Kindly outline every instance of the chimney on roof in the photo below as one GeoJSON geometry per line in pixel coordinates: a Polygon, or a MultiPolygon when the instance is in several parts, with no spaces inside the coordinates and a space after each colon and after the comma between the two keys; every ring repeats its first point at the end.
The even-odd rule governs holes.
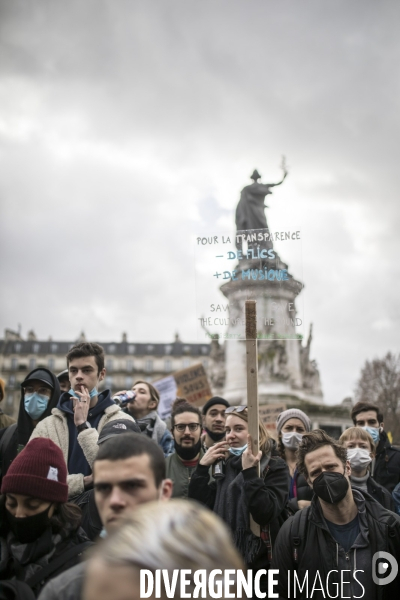
{"type": "Polygon", "coordinates": [[[180,340],[179,334],[177,331],[175,334],[175,343],[181,343],[181,338],[180,340]]]}
{"type": "Polygon", "coordinates": [[[123,332],[122,335],[122,342],[127,342],[127,336],[126,332],[123,332]]]}
{"type": "Polygon", "coordinates": [[[36,341],[37,339],[36,335],[33,329],[32,329],[28,332],[27,337],[28,341],[36,341]]]}
{"type": "Polygon", "coordinates": [[[85,342],[87,341],[83,330],[82,329],[80,336],[78,338],[77,343],[85,342]]]}

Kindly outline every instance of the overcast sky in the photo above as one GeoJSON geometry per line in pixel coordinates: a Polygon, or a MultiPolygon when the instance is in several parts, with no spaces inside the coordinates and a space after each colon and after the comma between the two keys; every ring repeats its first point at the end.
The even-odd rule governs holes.
{"type": "Polygon", "coordinates": [[[286,155],[290,173],[284,184],[268,197],[268,221],[272,230],[282,230],[289,222],[302,228],[303,273],[292,273],[305,282],[303,296],[306,322],[315,324],[312,355],[319,364],[326,403],[339,402],[352,392],[364,361],[399,348],[399,199],[399,112],[400,6],[398,2],[369,0],[302,1],[294,0],[108,0],[0,1],[0,181],[1,303],[0,330],[22,326],[23,337],[32,327],[40,339],[74,340],[83,328],[88,339],[119,341],[124,330],[131,341],[170,342],[177,330],[184,341],[197,342],[193,238],[201,232],[235,231],[234,215],[241,188],[250,183],[249,176],[256,167],[265,182],[279,181],[281,156],[286,155]]]}

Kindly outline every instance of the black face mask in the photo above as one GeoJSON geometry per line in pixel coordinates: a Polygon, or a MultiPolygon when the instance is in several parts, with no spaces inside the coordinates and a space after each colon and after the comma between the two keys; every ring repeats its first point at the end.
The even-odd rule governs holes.
{"type": "Polygon", "coordinates": [[[32,516],[21,518],[14,517],[6,508],[6,518],[9,525],[10,529],[20,543],[25,544],[34,542],[39,538],[46,529],[49,524],[49,519],[48,515],[51,505],[44,511],[32,516]]]}
{"type": "Polygon", "coordinates": [[[206,427],[205,426],[205,430],[209,437],[215,442],[217,442],[225,438],[226,434],[226,432],[224,431],[220,433],[213,432],[211,431],[206,427]]]}
{"type": "Polygon", "coordinates": [[[174,439],[175,450],[179,457],[183,460],[192,460],[199,454],[201,447],[201,439],[197,443],[190,447],[184,447],[177,443],[174,439]]]}
{"type": "Polygon", "coordinates": [[[344,474],[333,472],[323,472],[313,481],[313,490],[318,497],[324,501],[331,504],[336,504],[342,500],[346,495],[349,488],[349,483],[344,474]]]}

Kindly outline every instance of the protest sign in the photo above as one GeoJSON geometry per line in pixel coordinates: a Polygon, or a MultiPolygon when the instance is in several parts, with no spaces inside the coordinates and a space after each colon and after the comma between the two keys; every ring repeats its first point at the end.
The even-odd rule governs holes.
{"type": "Polygon", "coordinates": [[[200,362],[185,369],[175,372],[169,376],[152,383],[158,390],[160,394],[160,400],[158,412],[163,420],[171,414],[171,406],[176,397],[183,397],[191,404],[198,406],[202,406],[212,397],[212,393],[204,367],[200,362]]]}
{"type": "Polygon", "coordinates": [[[271,404],[267,405],[259,405],[259,414],[260,420],[264,425],[272,437],[277,437],[276,426],[276,420],[280,413],[286,410],[286,404],[271,404]]]}

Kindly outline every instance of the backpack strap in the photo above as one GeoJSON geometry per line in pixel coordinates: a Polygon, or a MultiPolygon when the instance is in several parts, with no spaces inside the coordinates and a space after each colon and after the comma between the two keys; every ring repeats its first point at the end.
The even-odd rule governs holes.
{"type": "Polygon", "coordinates": [[[296,512],[293,518],[291,530],[291,535],[293,554],[293,560],[296,566],[300,563],[300,551],[302,544],[305,539],[306,529],[308,517],[309,507],[307,507],[296,512]]]}
{"type": "Polygon", "coordinates": [[[65,564],[71,559],[80,554],[87,548],[93,545],[93,542],[87,540],[86,541],[74,546],[60,555],[52,561],[45,567],[41,569],[26,581],[30,588],[34,588],[37,584],[48,579],[50,575],[56,571],[59,568],[65,564]]]}
{"type": "Polygon", "coordinates": [[[15,432],[17,427],[17,423],[13,423],[6,428],[4,433],[0,441],[0,456],[1,460],[0,467],[0,478],[2,474],[2,465],[4,458],[4,453],[8,446],[14,433],[15,432]]]}

